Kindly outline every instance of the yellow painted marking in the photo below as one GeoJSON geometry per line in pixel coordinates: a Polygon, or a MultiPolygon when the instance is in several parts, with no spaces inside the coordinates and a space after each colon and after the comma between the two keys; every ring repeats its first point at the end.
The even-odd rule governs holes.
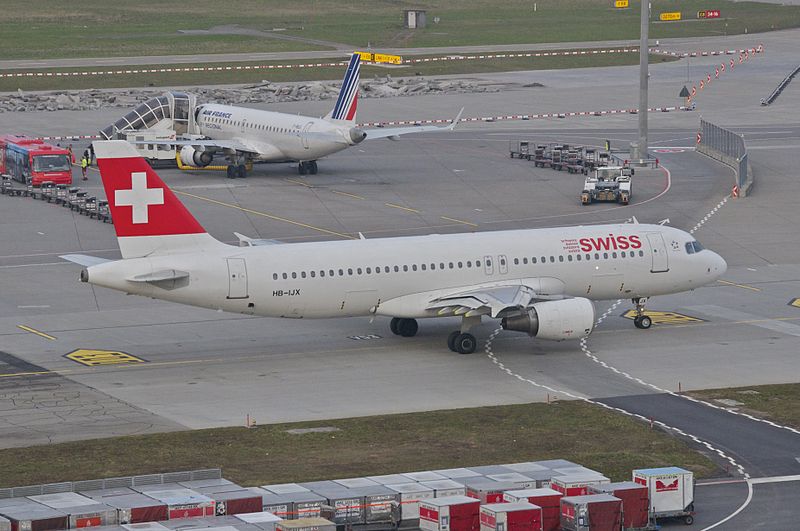
{"type": "Polygon", "coordinates": [[[24,325],[17,325],[18,328],[27,332],[32,333],[39,336],[49,340],[55,341],[58,338],[24,325]]]}
{"type": "Polygon", "coordinates": [[[469,226],[478,227],[478,225],[474,223],[469,222],[457,219],[444,216],[440,216],[440,218],[445,220],[454,222],[464,224],[469,226]]]}
{"type": "Polygon", "coordinates": [[[628,8],[629,6],[629,1],[627,0],[616,0],[614,6],[615,4],[615,8],[628,8]]]}
{"type": "Polygon", "coordinates": [[[92,367],[102,365],[115,365],[124,364],[145,363],[145,360],[121,351],[96,350],[88,349],[78,349],[65,355],[66,358],[81,364],[92,367]]]}
{"type": "Polygon", "coordinates": [[[309,184],[302,181],[297,180],[289,178],[284,178],[285,181],[300,185],[308,188],[312,188],[313,186],[309,184]]]}
{"type": "MultiPolygon", "coordinates": [[[[653,324],[668,324],[672,325],[677,324],[683,324],[693,322],[701,322],[704,320],[675,312],[653,311],[646,311],[643,313],[652,319],[653,324]]],[[[633,320],[636,316],[635,310],[628,310],[623,315],[623,317],[633,320]]]]}
{"type": "Polygon", "coordinates": [[[266,213],[245,208],[240,206],[182,191],[173,190],[174,193],[194,198],[200,200],[219,205],[239,210],[248,213],[287,223],[327,234],[338,236],[347,239],[357,239],[356,237],[330,230],[295,221],[285,218],[266,213]]]}
{"type": "Polygon", "coordinates": [[[363,200],[367,199],[365,197],[350,193],[344,192],[342,191],[332,190],[333,193],[346,196],[357,199],[363,200]]]}
{"type": "Polygon", "coordinates": [[[415,213],[419,213],[420,211],[415,209],[406,207],[399,205],[386,202],[388,203],[385,203],[386,206],[403,210],[415,213]]]}
{"type": "Polygon", "coordinates": [[[742,284],[739,284],[732,282],[718,279],[717,282],[727,285],[758,292],[762,291],[760,290],[762,289],[742,284]]]}
{"type": "Polygon", "coordinates": [[[10,373],[0,374],[0,378],[20,377],[23,376],[37,376],[42,375],[51,374],[51,371],[33,371],[35,372],[30,372],[10,373]]]}
{"type": "Polygon", "coordinates": [[[792,299],[789,304],[791,306],[800,308],[800,298],[794,298],[796,299],[792,299]]]}

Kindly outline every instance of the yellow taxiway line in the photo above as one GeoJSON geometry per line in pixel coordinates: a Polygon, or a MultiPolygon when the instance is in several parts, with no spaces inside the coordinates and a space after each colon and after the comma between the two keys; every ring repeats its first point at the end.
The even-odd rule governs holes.
{"type": "Polygon", "coordinates": [[[17,325],[17,329],[18,328],[27,332],[32,333],[39,336],[49,340],[54,341],[58,338],[24,325],[17,325]]]}
{"type": "Polygon", "coordinates": [[[441,219],[449,221],[463,224],[474,227],[478,227],[478,225],[474,223],[457,219],[444,216],[440,216],[441,219]]]}
{"type": "Polygon", "coordinates": [[[758,292],[763,291],[759,288],[742,284],[739,284],[732,282],[718,279],[717,282],[720,283],[727,285],[736,287],[753,291],[758,292]]]}

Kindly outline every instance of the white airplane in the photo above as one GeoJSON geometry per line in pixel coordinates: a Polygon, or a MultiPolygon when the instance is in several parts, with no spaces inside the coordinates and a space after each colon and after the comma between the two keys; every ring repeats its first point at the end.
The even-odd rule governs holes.
{"type": "Polygon", "coordinates": [[[713,282],[726,271],[727,264],[719,255],[702,247],[690,234],[671,227],[638,223],[624,224],[286,244],[240,237],[245,246],[226,245],[209,235],[131,145],[124,141],[95,141],[95,150],[123,259],[114,261],[83,255],[68,255],[61,257],[84,266],[79,278],[84,282],[143,296],[213,309],[254,315],[290,318],[321,318],[381,315],[391,317],[391,332],[405,337],[416,335],[418,317],[461,316],[461,326],[447,338],[451,350],[467,354],[476,350],[476,338],[468,332],[485,317],[500,319],[503,328],[547,340],[577,339],[589,335],[595,322],[594,300],[631,298],[638,313],[634,325],[649,329],[652,320],[644,313],[644,303],[650,296],[682,292],[713,282]]]}
{"type": "Polygon", "coordinates": [[[462,110],[448,126],[418,126],[391,128],[361,129],[355,125],[360,73],[360,56],[353,53],[334,108],[322,118],[267,111],[235,106],[212,104],[198,105],[195,111],[195,122],[200,132],[206,139],[156,142],[149,140],[140,142],[144,144],[161,143],[172,146],[181,146],[179,154],[183,164],[201,167],[210,165],[216,153],[224,153],[231,163],[227,166],[227,177],[246,177],[246,163],[255,161],[276,162],[298,162],[299,174],[316,174],[318,170],[317,159],[343,150],[367,139],[387,138],[396,139],[401,135],[430,131],[451,131],[459,121],[462,110]]]}

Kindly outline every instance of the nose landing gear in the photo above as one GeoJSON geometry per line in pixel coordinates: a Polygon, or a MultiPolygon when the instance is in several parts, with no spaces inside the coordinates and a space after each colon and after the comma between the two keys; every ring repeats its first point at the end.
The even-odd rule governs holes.
{"type": "Polygon", "coordinates": [[[647,301],[647,298],[633,298],[632,301],[635,306],[636,316],[634,319],[634,324],[637,328],[642,329],[649,329],[652,324],[652,319],[644,313],[645,311],[645,305],[647,301]]]}

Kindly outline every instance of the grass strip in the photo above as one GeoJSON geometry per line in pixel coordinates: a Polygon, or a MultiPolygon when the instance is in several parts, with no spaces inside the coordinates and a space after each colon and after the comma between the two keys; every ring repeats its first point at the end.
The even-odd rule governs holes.
{"type": "Polygon", "coordinates": [[[786,384],[768,385],[696,391],[688,393],[692,396],[727,407],[731,407],[715,400],[734,400],[742,404],[738,408],[757,417],[768,419],[778,423],[784,424],[800,429],[800,383],[796,384],[786,384]]]}
{"type": "Polygon", "coordinates": [[[603,408],[577,401],[560,401],[549,404],[540,403],[463,409],[260,426],[256,428],[221,428],[112,438],[0,450],[1,487],[216,467],[222,467],[225,477],[244,485],[305,481],[557,458],[566,458],[602,472],[613,480],[627,480],[633,468],[676,465],[693,470],[700,478],[720,472],[711,461],[676,438],[603,408]],[[340,431],[290,434],[289,428],[335,427],[340,431]]]}

